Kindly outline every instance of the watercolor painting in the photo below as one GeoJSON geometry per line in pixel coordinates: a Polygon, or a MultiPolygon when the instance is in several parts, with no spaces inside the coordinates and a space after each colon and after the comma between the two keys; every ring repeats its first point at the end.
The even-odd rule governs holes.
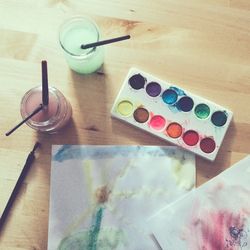
{"type": "Polygon", "coordinates": [[[101,146],[67,145],[55,145],[52,149],[51,185],[50,198],[49,230],[48,241],[48,250],[108,250],[115,249],[120,250],[131,249],[142,250],[149,249],[159,249],[149,235],[151,230],[147,228],[146,219],[164,206],[189,193],[195,186],[195,160],[193,155],[174,147],[136,146],[101,146]]]}
{"type": "Polygon", "coordinates": [[[238,163],[223,172],[219,175],[198,188],[194,190],[181,199],[162,209],[148,219],[148,224],[150,225],[153,234],[158,241],[162,249],[181,250],[250,250],[250,155],[238,163]],[[165,226],[170,224],[171,227],[165,226]]]}

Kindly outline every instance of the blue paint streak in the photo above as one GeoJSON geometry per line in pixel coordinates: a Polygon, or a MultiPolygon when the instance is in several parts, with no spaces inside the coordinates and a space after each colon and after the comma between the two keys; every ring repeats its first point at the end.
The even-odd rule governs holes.
{"type": "Polygon", "coordinates": [[[63,145],[53,157],[54,162],[55,161],[62,162],[65,160],[74,159],[81,159],[83,155],[84,155],[81,147],[76,145],[63,145]]]}
{"type": "Polygon", "coordinates": [[[93,225],[91,226],[90,235],[89,239],[88,250],[96,250],[97,248],[97,244],[98,236],[100,231],[102,218],[103,214],[103,209],[101,206],[96,213],[94,220],[95,220],[93,225]]]}
{"type": "Polygon", "coordinates": [[[129,158],[130,157],[143,157],[144,155],[149,156],[149,155],[156,156],[163,156],[172,155],[176,149],[173,146],[173,149],[161,147],[156,148],[151,146],[96,146],[74,145],[62,145],[59,149],[52,157],[52,161],[62,162],[67,160],[76,159],[81,159],[79,160],[88,159],[104,159],[116,156],[119,157],[129,158]]]}
{"type": "Polygon", "coordinates": [[[177,94],[178,96],[182,96],[186,95],[184,91],[181,89],[174,86],[171,86],[170,89],[174,90],[177,94]]]}
{"type": "Polygon", "coordinates": [[[170,105],[168,106],[169,110],[173,113],[179,113],[180,111],[177,107],[177,106],[175,103],[174,105],[170,105]]]}

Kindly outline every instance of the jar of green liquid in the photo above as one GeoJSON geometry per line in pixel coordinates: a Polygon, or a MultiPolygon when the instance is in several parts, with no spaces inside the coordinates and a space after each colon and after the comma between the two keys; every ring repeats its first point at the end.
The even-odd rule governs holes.
{"type": "Polygon", "coordinates": [[[98,28],[96,24],[91,20],[85,17],[73,17],[62,24],[60,28],[59,35],[59,41],[64,53],[65,58],[68,63],[69,67],[76,72],[82,74],[90,74],[98,70],[102,66],[104,59],[104,50],[102,46],[86,49],[82,49],[80,45],[92,43],[100,41],[100,33],[98,28]]]}

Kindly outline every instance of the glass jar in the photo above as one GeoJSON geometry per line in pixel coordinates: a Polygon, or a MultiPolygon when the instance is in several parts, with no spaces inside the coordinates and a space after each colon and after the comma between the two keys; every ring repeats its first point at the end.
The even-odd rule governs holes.
{"type": "Polygon", "coordinates": [[[87,44],[91,43],[98,42],[100,38],[100,33],[98,28],[96,24],[91,20],[85,17],[73,17],[62,24],[59,31],[59,41],[64,53],[67,62],[70,68],[76,72],[82,74],[89,74],[94,72],[98,70],[102,66],[104,59],[104,51],[103,46],[95,47],[87,49],[82,49],[81,46],[83,44],[87,44]]]}
{"type": "MultiPolygon", "coordinates": [[[[26,122],[27,125],[36,130],[42,132],[54,133],[66,125],[69,121],[72,115],[72,108],[70,104],[61,92],[57,89],[53,87],[49,87],[49,102],[48,106],[44,106],[42,110],[40,111],[26,122]]],[[[42,102],[42,85],[37,87],[33,88],[26,92],[21,101],[21,105],[20,110],[22,118],[24,119],[32,113],[42,102]]]]}

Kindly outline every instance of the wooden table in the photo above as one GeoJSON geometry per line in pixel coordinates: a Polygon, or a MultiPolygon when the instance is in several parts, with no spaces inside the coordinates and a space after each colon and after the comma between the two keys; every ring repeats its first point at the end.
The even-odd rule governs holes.
{"type": "Polygon", "coordinates": [[[202,96],[230,109],[234,112],[234,117],[217,158],[213,163],[197,157],[197,185],[202,184],[245,156],[250,153],[250,114],[249,110],[250,88],[250,0],[178,0],[169,0],[105,1],[41,0],[37,1],[29,0],[23,1],[9,0],[0,2],[0,35],[0,105],[1,109],[0,124],[1,137],[0,142],[0,211],[2,211],[19,175],[28,154],[36,141],[41,141],[42,147],[36,155],[36,160],[22,187],[0,236],[0,249],[11,250],[46,249],[47,245],[50,177],[51,144],[104,144],[169,145],[163,141],[111,118],[110,111],[112,104],[130,67],[135,66],[162,79],[167,79],[196,94],[202,96]],[[128,41],[106,46],[106,54],[103,74],[97,74],[82,76],[70,71],[64,59],[58,43],[58,28],[63,21],[74,15],[87,15],[94,19],[100,27],[104,38],[114,37],[129,34],[133,37],[128,41]],[[19,109],[20,100],[26,91],[41,83],[40,61],[44,59],[48,61],[49,83],[62,91],[72,104],[73,110],[73,121],[58,134],[50,135],[38,134],[27,126],[23,126],[10,136],[5,138],[5,133],[21,119],[19,109]]]}

